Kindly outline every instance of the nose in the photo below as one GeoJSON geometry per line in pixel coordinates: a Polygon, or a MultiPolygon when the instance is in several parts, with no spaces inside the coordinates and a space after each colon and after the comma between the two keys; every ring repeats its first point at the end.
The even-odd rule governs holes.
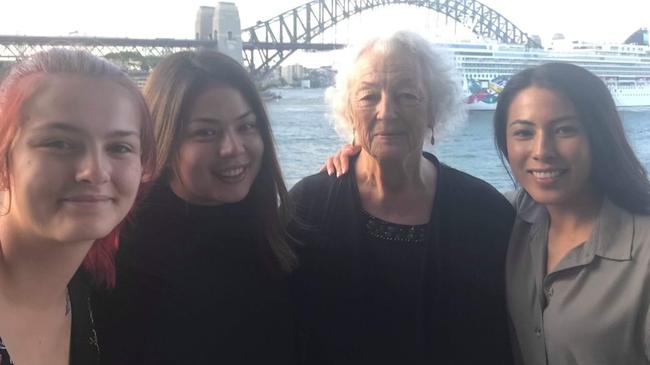
{"type": "Polygon", "coordinates": [[[82,182],[97,185],[105,183],[109,180],[109,163],[107,160],[108,156],[99,148],[85,151],[80,159],[75,178],[76,182],[82,182]]]}
{"type": "Polygon", "coordinates": [[[232,130],[225,132],[220,144],[219,148],[219,152],[221,156],[237,155],[244,152],[244,145],[243,141],[241,137],[236,131],[232,130]]]}
{"type": "Polygon", "coordinates": [[[395,117],[395,102],[389,94],[385,92],[382,92],[381,99],[378,105],[378,116],[377,114],[378,119],[390,119],[395,117]]]}
{"type": "Polygon", "coordinates": [[[552,159],[556,156],[556,151],[555,140],[551,134],[543,132],[539,132],[536,136],[534,140],[533,153],[532,155],[533,159],[540,161],[547,161],[552,159]]]}

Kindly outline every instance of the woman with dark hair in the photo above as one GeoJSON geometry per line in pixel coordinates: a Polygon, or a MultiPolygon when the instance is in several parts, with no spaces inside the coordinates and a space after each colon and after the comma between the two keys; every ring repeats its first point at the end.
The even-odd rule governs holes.
{"type": "Polygon", "coordinates": [[[508,306],[517,342],[516,356],[525,364],[650,364],[650,215],[650,186],[645,171],[628,143],[612,97],[606,86],[598,77],[578,66],[562,63],[549,63],[520,72],[510,80],[501,94],[494,118],[495,140],[503,159],[507,160],[512,174],[521,187],[514,200],[518,212],[509,247],[506,268],[508,306]]]}
{"type": "Polygon", "coordinates": [[[287,194],[276,155],[269,120],[260,96],[246,71],[239,63],[219,52],[179,52],[166,58],[157,66],[143,89],[155,123],[158,175],[150,194],[123,235],[124,243],[117,255],[118,275],[117,288],[106,300],[107,314],[113,318],[104,329],[112,340],[113,362],[117,364],[214,364],[293,363],[294,349],[293,324],[285,275],[297,264],[287,241],[284,229],[287,219],[287,194]]]}
{"type": "Polygon", "coordinates": [[[86,365],[99,364],[103,341],[96,336],[93,319],[93,307],[89,300],[92,285],[112,287],[116,281],[113,254],[118,246],[118,237],[123,221],[144,189],[140,182],[153,174],[155,158],[151,118],[144,100],[134,83],[115,66],[85,52],[60,49],[53,49],[35,55],[13,66],[0,85],[0,201],[1,207],[0,222],[0,364],[71,364],[86,365]]]}

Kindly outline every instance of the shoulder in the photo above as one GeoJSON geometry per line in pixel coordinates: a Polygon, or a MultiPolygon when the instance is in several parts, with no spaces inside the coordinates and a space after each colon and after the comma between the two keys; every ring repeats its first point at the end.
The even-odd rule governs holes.
{"type": "Polygon", "coordinates": [[[292,220],[306,226],[318,225],[318,221],[322,223],[329,211],[329,208],[337,202],[341,192],[341,187],[348,184],[344,183],[352,178],[349,173],[341,177],[330,176],[326,173],[322,172],[307,177],[298,182],[289,192],[292,209],[292,220]]]}
{"type": "Polygon", "coordinates": [[[650,257],[650,215],[644,214],[637,214],[628,213],[630,218],[627,218],[627,220],[633,219],[633,224],[634,240],[639,249],[645,250],[650,257]]]}
{"type": "Polygon", "coordinates": [[[337,179],[342,179],[345,177],[338,178],[335,176],[331,176],[324,172],[320,172],[303,178],[292,187],[289,192],[293,199],[298,199],[296,198],[305,199],[312,195],[309,193],[319,192],[332,187],[337,181],[337,179]]]}
{"type": "Polygon", "coordinates": [[[465,206],[472,206],[480,212],[492,212],[492,214],[500,212],[507,215],[514,217],[514,210],[512,206],[504,196],[492,186],[488,183],[476,177],[441,163],[439,166],[440,181],[443,186],[439,188],[446,193],[458,204],[465,206]]]}

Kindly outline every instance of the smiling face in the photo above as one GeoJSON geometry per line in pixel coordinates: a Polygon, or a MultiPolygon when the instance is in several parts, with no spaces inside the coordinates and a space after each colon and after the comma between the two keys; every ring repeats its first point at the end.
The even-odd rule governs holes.
{"type": "Polygon", "coordinates": [[[362,148],[377,160],[403,160],[414,156],[419,159],[422,149],[423,139],[431,123],[428,111],[428,96],[421,75],[420,64],[406,52],[395,50],[387,53],[372,49],[361,56],[355,67],[354,77],[351,82],[350,113],[355,131],[355,139],[362,148]]]}
{"type": "Polygon", "coordinates": [[[594,190],[590,180],[592,161],[588,137],[573,105],[560,94],[551,90],[534,86],[522,90],[513,100],[508,110],[506,134],[508,161],[515,178],[534,200],[544,205],[566,205],[592,196],[594,190]]]}
{"type": "Polygon", "coordinates": [[[10,190],[3,193],[5,201],[10,197],[10,210],[3,218],[6,227],[22,237],[35,240],[52,240],[62,242],[94,241],[107,235],[126,215],[133,205],[142,176],[140,141],[140,112],[126,90],[114,82],[107,79],[65,75],[61,76],[44,76],[39,90],[23,108],[18,131],[9,153],[9,178],[10,190]]]}
{"type": "Polygon", "coordinates": [[[191,203],[206,205],[216,205],[241,201],[247,196],[261,167],[264,150],[264,145],[254,112],[238,90],[224,85],[214,85],[200,94],[191,106],[188,119],[185,124],[169,184],[176,195],[191,203]]]}

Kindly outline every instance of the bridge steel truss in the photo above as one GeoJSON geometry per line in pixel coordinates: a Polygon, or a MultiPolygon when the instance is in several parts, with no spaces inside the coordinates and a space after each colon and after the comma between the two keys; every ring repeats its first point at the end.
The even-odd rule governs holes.
{"type": "Polygon", "coordinates": [[[13,62],[28,57],[37,52],[55,48],[62,48],[82,49],[101,57],[114,53],[131,52],[145,57],[150,56],[163,57],[179,51],[204,48],[217,49],[217,41],[162,39],[103,38],[95,37],[52,37],[30,36],[0,36],[0,61],[6,61],[13,62]]]}
{"type": "MultiPolygon", "coordinates": [[[[314,49],[312,39],[339,22],[364,11],[378,7],[395,4],[411,5],[432,10],[442,14],[469,28],[474,33],[501,43],[524,44],[533,47],[542,47],[518,27],[495,10],[475,0],[314,0],[287,11],[266,21],[258,21],[256,25],[242,30],[242,39],[244,43],[244,60],[252,74],[259,76],[267,74],[298,49],[314,49]]],[[[323,45],[322,49],[334,49],[343,47],[338,44],[323,45]]]]}

